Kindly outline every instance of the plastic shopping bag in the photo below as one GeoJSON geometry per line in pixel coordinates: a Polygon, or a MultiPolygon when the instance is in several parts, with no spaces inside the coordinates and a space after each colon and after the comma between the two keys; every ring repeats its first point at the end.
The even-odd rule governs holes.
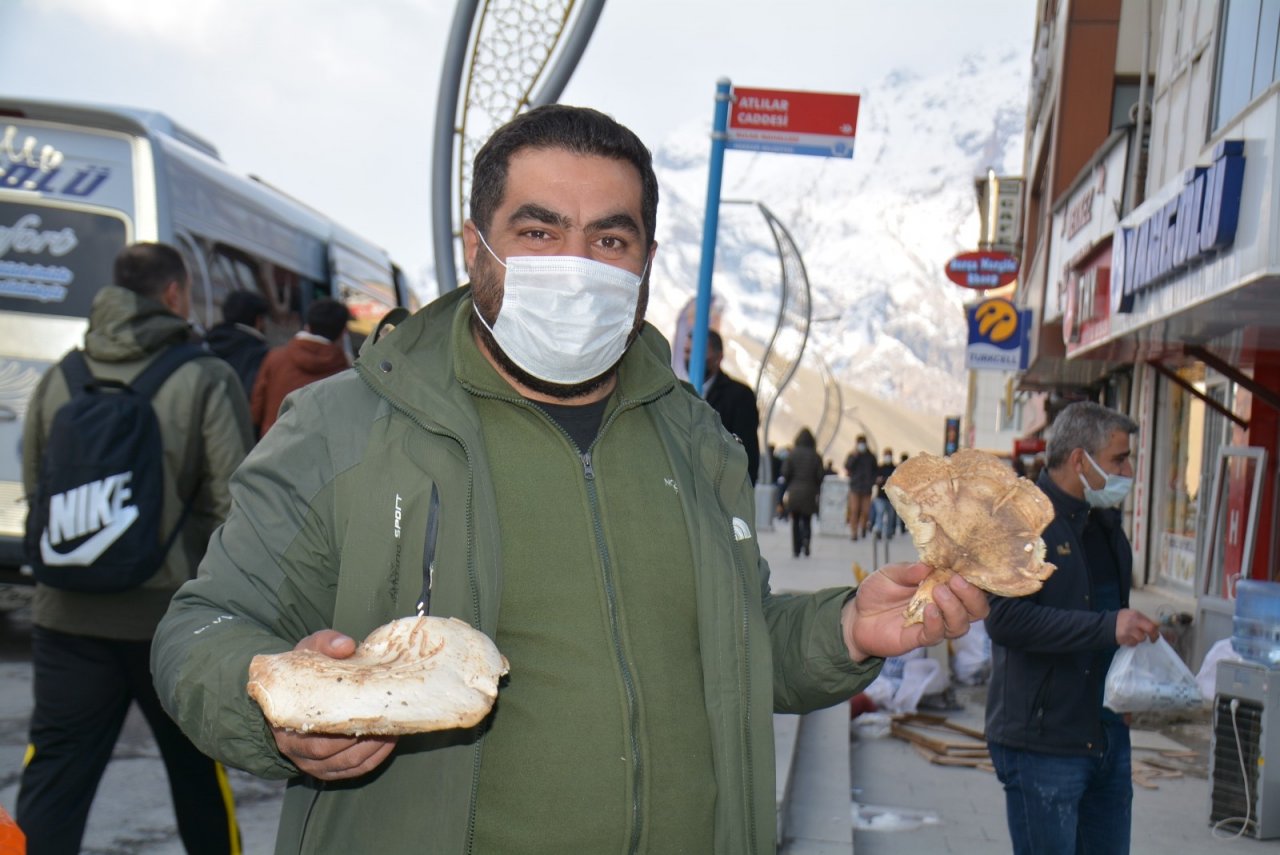
{"type": "Polygon", "coordinates": [[[1122,647],[1115,655],[1105,681],[1104,706],[1119,713],[1158,712],[1191,709],[1202,705],[1203,699],[1193,674],[1166,640],[1161,636],[1154,642],[1122,647]]]}

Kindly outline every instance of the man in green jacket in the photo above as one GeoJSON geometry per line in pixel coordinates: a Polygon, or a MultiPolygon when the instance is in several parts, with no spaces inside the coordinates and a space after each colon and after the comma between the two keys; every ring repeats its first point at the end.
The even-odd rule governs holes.
{"type": "MultiPolygon", "coordinates": [[[[32,645],[34,707],[15,815],[33,853],[78,853],[92,801],[131,703],[136,701],[148,720],[168,771],[181,837],[188,853],[232,853],[240,849],[226,773],[194,747],[163,711],[148,673],[153,633],[175,591],[194,575],[212,533],[230,509],[229,479],[252,444],[248,403],[236,372],[211,354],[183,363],[161,384],[151,401],[160,432],[163,462],[161,532],[174,538],[158,571],[139,587],[113,593],[78,591],[38,584],[34,594],[32,645]]],[[[114,284],[103,287],[93,299],[84,348],[88,369],[99,380],[130,383],[166,349],[194,340],[189,322],[191,281],[181,255],[167,244],[141,243],[123,248],[114,263],[114,284]]],[[[47,370],[33,394],[24,425],[23,472],[27,496],[36,497],[41,463],[56,413],[71,397],[62,369],[47,370]]]]}
{"type": "Polygon", "coordinates": [[[480,853],[766,853],[774,851],[773,711],[806,712],[849,698],[877,674],[881,658],[960,634],[987,611],[984,594],[960,581],[940,593],[923,626],[903,627],[902,610],[927,567],[898,565],[874,575],[856,595],[846,587],[803,596],[773,596],[753,531],[754,505],[744,453],[711,408],[675,380],[666,341],[644,321],[659,194],[648,151],[634,134],[598,112],[556,105],[531,110],[497,131],[477,155],[463,252],[472,283],[439,299],[366,348],[352,371],[307,387],[286,399],[280,419],[233,479],[233,510],[212,541],[200,578],[181,589],[162,624],[152,668],[170,713],[203,749],[262,776],[288,778],[277,852],[480,853]],[[304,647],[344,659],[374,627],[417,611],[463,619],[493,637],[512,665],[492,715],[477,729],[394,738],[305,735],[270,727],[244,690],[250,657],[304,647]]]}

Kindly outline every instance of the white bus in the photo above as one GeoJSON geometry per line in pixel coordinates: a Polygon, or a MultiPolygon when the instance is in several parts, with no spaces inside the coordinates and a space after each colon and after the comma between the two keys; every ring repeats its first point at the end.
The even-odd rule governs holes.
{"type": "Polygon", "coordinates": [[[0,96],[0,584],[23,581],[21,543],[27,509],[21,479],[21,438],[25,410],[39,377],[71,348],[81,346],[93,295],[110,280],[113,258],[127,243],[158,240],[176,246],[184,256],[193,276],[192,322],[201,330],[219,323],[221,302],[232,290],[251,289],[265,296],[272,309],[267,333],[270,344],[282,343],[298,329],[310,301],[324,295],[345,301],[353,312],[354,348],[388,309],[415,304],[402,274],[383,250],[337,225],[329,218],[255,178],[231,171],[210,143],[159,113],[136,109],[28,100],[0,96]]]}

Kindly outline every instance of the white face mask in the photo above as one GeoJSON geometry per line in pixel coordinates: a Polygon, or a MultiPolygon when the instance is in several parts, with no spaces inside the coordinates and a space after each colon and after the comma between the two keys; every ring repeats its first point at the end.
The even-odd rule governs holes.
{"type": "Polygon", "coordinates": [[[495,323],[491,327],[476,309],[476,314],[508,357],[528,374],[551,383],[572,386],[603,374],[621,359],[634,324],[645,269],[639,276],[624,269],[577,256],[510,256],[504,264],[477,230],[481,243],[505,269],[503,302],[495,323]]]}
{"type": "Polygon", "coordinates": [[[1094,469],[1106,479],[1102,488],[1098,489],[1091,488],[1082,473],[1079,477],[1084,487],[1084,498],[1090,506],[1098,508],[1106,508],[1117,507],[1122,503],[1132,487],[1133,481],[1131,477],[1105,472],[1086,451],[1085,455],[1094,469]]]}

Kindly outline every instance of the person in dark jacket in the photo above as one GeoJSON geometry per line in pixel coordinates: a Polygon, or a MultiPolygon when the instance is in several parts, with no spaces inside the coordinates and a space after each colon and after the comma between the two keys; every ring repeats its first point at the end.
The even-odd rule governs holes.
{"type": "Polygon", "coordinates": [[[825,475],[821,459],[816,450],[816,441],[811,431],[806,426],[797,434],[792,450],[782,468],[782,475],[786,484],[784,502],[791,519],[792,531],[793,556],[798,557],[802,552],[806,557],[810,555],[812,518],[818,511],[818,500],[821,483],[825,475]]]}
{"type": "Polygon", "coordinates": [[[226,296],[222,306],[223,322],[210,329],[204,339],[209,350],[229,363],[240,377],[247,398],[251,396],[260,366],[269,349],[264,334],[266,320],[269,313],[269,306],[265,298],[251,291],[238,290],[226,296]]]}
{"type": "Polygon", "coordinates": [[[846,457],[845,470],[849,480],[849,520],[853,541],[870,534],[869,517],[872,495],[877,469],[875,457],[869,448],[866,435],[857,435],[855,443],[855,449],[846,457]]]}
{"type": "MultiPolygon", "coordinates": [[[[726,429],[743,444],[748,460],[748,475],[753,486],[757,482],[760,457],[758,436],[759,426],[759,415],[755,393],[749,386],[725,373],[720,369],[723,358],[723,339],[716,330],[710,330],[707,335],[703,392],[704,398],[719,414],[726,429]]],[[[691,348],[691,342],[686,344],[686,362],[691,348]]],[[[776,478],[779,473],[775,469],[773,474],[776,478]]]]}
{"type": "Polygon", "coordinates": [[[1129,852],[1132,792],[1129,731],[1121,717],[1102,706],[1105,676],[1118,645],[1132,646],[1158,637],[1157,623],[1129,606],[1133,555],[1117,509],[1132,484],[1129,437],[1139,429],[1129,417],[1091,402],[1078,402],[1065,408],[1052,426],[1047,465],[1037,484],[1053,503],[1055,517],[1043,534],[1049,561],[1058,567],[1037,593],[1021,598],[992,597],[987,629],[993,644],[993,668],[986,711],[986,734],[993,763],[1006,794],[1009,828],[1015,853],[1129,852]]]}
{"type": "Polygon", "coordinates": [[[259,436],[264,435],[277,419],[281,403],[289,393],[312,382],[328,377],[351,367],[342,341],[351,315],[346,305],[332,299],[322,298],[314,302],[308,310],[306,327],[285,345],[272,349],[263,361],[251,398],[252,419],[259,436]]]}

